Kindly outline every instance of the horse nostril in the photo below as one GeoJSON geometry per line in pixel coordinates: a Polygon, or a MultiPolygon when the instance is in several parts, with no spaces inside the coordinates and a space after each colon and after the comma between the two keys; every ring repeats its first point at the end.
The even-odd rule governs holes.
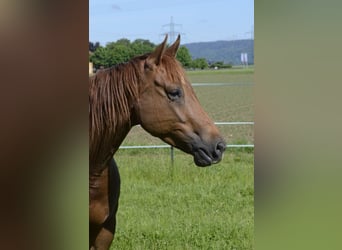
{"type": "Polygon", "coordinates": [[[221,141],[217,143],[216,147],[216,151],[218,151],[222,154],[225,150],[226,148],[226,144],[223,142],[221,141]]]}
{"type": "Polygon", "coordinates": [[[214,151],[212,156],[215,161],[219,161],[221,158],[224,151],[225,151],[226,145],[224,142],[221,141],[217,143],[214,151]]]}

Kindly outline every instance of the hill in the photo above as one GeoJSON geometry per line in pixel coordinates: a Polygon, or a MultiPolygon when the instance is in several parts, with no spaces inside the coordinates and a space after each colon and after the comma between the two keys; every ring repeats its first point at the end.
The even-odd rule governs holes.
{"type": "Polygon", "coordinates": [[[241,53],[248,53],[248,64],[254,64],[254,40],[248,39],[244,40],[222,41],[192,43],[184,44],[185,47],[187,47],[193,59],[200,58],[206,58],[209,62],[218,61],[224,61],[224,63],[229,63],[235,65],[241,64],[241,53]]]}

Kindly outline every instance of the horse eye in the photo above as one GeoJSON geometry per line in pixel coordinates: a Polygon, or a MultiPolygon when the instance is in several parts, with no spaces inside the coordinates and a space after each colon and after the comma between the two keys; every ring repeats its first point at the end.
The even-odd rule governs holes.
{"type": "Polygon", "coordinates": [[[167,92],[167,94],[168,98],[172,101],[174,101],[178,99],[182,96],[182,92],[181,89],[177,88],[178,89],[174,89],[167,92]]]}

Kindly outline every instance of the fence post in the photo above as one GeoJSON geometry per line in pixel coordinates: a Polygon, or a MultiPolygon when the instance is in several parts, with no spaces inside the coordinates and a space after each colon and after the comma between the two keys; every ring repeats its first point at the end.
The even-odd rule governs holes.
{"type": "Polygon", "coordinates": [[[171,164],[173,167],[174,163],[174,149],[172,145],[171,147],[170,153],[171,155],[171,164]]]}

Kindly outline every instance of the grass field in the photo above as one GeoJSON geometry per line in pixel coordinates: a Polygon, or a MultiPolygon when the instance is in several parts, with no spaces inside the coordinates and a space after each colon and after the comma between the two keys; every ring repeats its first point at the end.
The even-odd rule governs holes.
{"type": "MultiPolygon", "coordinates": [[[[172,167],[168,149],[120,149],[115,156],[121,173],[122,185],[120,204],[117,219],[116,236],[111,249],[254,249],[254,233],[254,160],[253,149],[227,149],[224,158],[220,164],[207,168],[200,168],[196,167],[191,156],[175,149],[175,161],[172,167]]],[[[195,91],[205,109],[215,121],[253,121],[254,112],[253,110],[252,85],[240,85],[236,86],[204,87],[195,87],[195,91]]],[[[253,83],[253,70],[237,70],[220,71],[192,71],[187,73],[192,82],[219,82],[226,82],[253,83]]],[[[229,144],[236,143],[254,143],[253,136],[253,126],[235,126],[219,127],[229,144]]],[[[160,140],[152,137],[138,127],[133,128],[123,145],[163,144],[160,140]]]]}
{"type": "Polygon", "coordinates": [[[254,66],[249,68],[226,69],[224,70],[201,70],[187,71],[187,74],[192,83],[209,83],[217,82],[240,83],[253,83],[254,81],[253,76],[254,78],[254,66]]]}

